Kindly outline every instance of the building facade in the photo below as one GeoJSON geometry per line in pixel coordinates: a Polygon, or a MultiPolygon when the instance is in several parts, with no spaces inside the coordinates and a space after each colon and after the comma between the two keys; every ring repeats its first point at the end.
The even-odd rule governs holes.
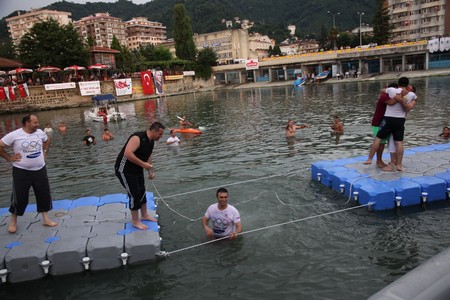
{"type": "Polygon", "coordinates": [[[446,4],[446,0],[386,0],[385,5],[388,5],[390,16],[391,25],[393,26],[391,38],[391,42],[395,43],[398,42],[411,41],[428,40],[435,37],[439,37],[450,33],[449,7],[446,4]]]}
{"type": "Polygon", "coordinates": [[[78,21],[74,22],[74,26],[77,30],[81,37],[82,37],[87,41],[89,36],[92,37],[95,42],[95,46],[104,47],[110,48],[113,38],[115,35],[121,45],[127,46],[125,23],[119,18],[110,16],[109,13],[98,13],[93,16],[84,17],[78,21]]]}
{"type": "Polygon", "coordinates": [[[67,25],[72,22],[70,12],[65,12],[49,10],[44,10],[36,9],[29,12],[12,17],[6,19],[8,30],[13,43],[16,47],[20,42],[20,40],[36,23],[47,20],[52,19],[56,21],[61,25],[67,25]]]}
{"type": "Polygon", "coordinates": [[[205,48],[211,48],[216,52],[218,59],[218,64],[233,64],[235,60],[246,59],[250,57],[249,44],[249,38],[248,31],[244,29],[229,29],[221,31],[194,35],[194,39],[197,49],[201,50],[205,48]]]}
{"type": "Polygon", "coordinates": [[[166,32],[166,26],[159,22],[149,21],[144,17],[137,17],[125,22],[126,30],[127,41],[127,45],[130,50],[139,48],[142,45],[148,45],[146,44],[156,45],[160,44],[167,39],[166,32]]]}

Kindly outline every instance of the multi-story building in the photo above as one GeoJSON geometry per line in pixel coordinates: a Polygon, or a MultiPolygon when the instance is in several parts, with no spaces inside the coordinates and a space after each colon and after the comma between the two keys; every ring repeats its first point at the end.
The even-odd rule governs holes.
{"type": "Polygon", "coordinates": [[[78,21],[74,22],[74,26],[82,37],[87,40],[89,36],[92,37],[95,42],[95,46],[106,47],[110,47],[114,36],[117,38],[121,45],[127,46],[125,23],[119,18],[110,16],[109,13],[97,13],[93,16],[89,16],[83,18],[78,21]]]}
{"type": "Polygon", "coordinates": [[[71,13],[58,11],[36,9],[23,14],[18,14],[17,16],[11,17],[6,19],[8,30],[13,43],[16,47],[20,42],[20,40],[37,22],[45,21],[51,19],[55,20],[61,25],[68,25],[71,21],[71,13]]]}
{"type": "Polygon", "coordinates": [[[250,53],[249,48],[249,38],[248,31],[244,29],[229,29],[221,31],[194,35],[194,40],[199,51],[205,48],[211,48],[216,52],[218,59],[218,64],[232,64],[236,60],[249,58],[250,53]]]}
{"type": "Polygon", "coordinates": [[[249,37],[249,42],[250,58],[263,58],[268,56],[268,50],[272,45],[272,49],[275,45],[275,41],[274,40],[269,38],[267,35],[263,36],[258,33],[254,33],[256,34],[251,34],[249,37]]]}
{"type": "Polygon", "coordinates": [[[446,5],[446,0],[385,0],[385,5],[388,5],[391,24],[393,26],[391,38],[391,42],[417,41],[450,34],[450,16],[448,12],[450,11],[450,6],[446,5]]]}
{"type": "Polygon", "coordinates": [[[154,45],[158,45],[166,40],[166,26],[159,22],[149,21],[144,17],[137,17],[125,22],[126,30],[127,41],[127,45],[129,49],[136,49],[143,45],[151,44],[154,45]]]}
{"type": "Polygon", "coordinates": [[[280,49],[283,55],[292,55],[308,53],[317,52],[319,51],[319,43],[315,40],[298,40],[293,42],[285,43],[280,43],[280,49]]]}

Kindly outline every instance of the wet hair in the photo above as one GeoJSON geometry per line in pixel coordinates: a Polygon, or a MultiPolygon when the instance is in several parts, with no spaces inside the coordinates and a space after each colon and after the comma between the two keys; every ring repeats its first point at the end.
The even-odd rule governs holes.
{"type": "Polygon", "coordinates": [[[170,134],[172,134],[174,131],[175,130],[170,130],[170,134]]]}
{"type": "Polygon", "coordinates": [[[227,193],[228,195],[228,190],[226,188],[223,187],[219,188],[216,192],[216,197],[218,197],[218,194],[221,193],[227,193]]]}
{"type": "Polygon", "coordinates": [[[398,88],[398,83],[390,83],[388,86],[388,87],[393,88],[398,88]]]}
{"type": "Polygon", "coordinates": [[[90,132],[90,129],[86,129],[85,133],[86,131],[86,134],[89,130],[90,132]]]}
{"type": "Polygon", "coordinates": [[[409,85],[409,79],[406,77],[401,77],[398,81],[399,88],[400,87],[405,87],[409,85]]]}
{"type": "Polygon", "coordinates": [[[106,131],[110,131],[109,130],[108,128],[104,128],[105,133],[106,131]]]}
{"type": "Polygon", "coordinates": [[[154,122],[149,128],[150,131],[158,131],[160,129],[165,129],[165,126],[159,122],[154,122]]]}
{"type": "Polygon", "coordinates": [[[24,116],[22,120],[22,125],[27,125],[25,124],[31,120],[31,116],[33,115],[29,114],[25,116],[24,116]]]}

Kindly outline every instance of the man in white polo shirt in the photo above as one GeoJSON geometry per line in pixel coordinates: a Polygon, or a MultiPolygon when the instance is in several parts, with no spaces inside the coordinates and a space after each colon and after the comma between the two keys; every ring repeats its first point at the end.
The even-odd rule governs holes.
{"type": "Polygon", "coordinates": [[[17,232],[17,216],[23,216],[29,200],[29,191],[32,185],[35,194],[37,207],[37,212],[42,213],[44,226],[55,226],[59,225],[48,218],[48,213],[52,208],[52,202],[49,183],[45,163],[45,157],[49,148],[50,140],[46,134],[39,128],[38,118],[34,115],[27,115],[22,120],[22,127],[5,135],[0,141],[0,156],[9,162],[12,162],[13,168],[13,189],[11,199],[11,204],[9,210],[11,214],[11,218],[8,227],[8,232],[13,233],[17,232]],[[4,147],[12,147],[14,154],[10,155],[5,151],[4,147]]]}

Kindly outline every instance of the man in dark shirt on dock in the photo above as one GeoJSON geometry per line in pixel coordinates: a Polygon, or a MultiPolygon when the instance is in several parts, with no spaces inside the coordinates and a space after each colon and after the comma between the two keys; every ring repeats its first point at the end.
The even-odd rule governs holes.
{"type": "Polygon", "coordinates": [[[143,230],[149,229],[147,225],[143,224],[139,218],[139,210],[141,210],[141,219],[156,222],[157,220],[149,215],[147,211],[147,203],[145,182],[143,172],[144,169],[148,170],[150,179],[154,178],[151,161],[151,156],[154,146],[154,142],[159,140],[163,135],[165,127],[160,122],[156,122],[151,125],[149,129],[143,132],[136,132],[131,135],[122,149],[117,158],[115,166],[115,173],[123,187],[125,188],[129,197],[129,207],[131,211],[132,219],[132,225],[137,228],[143,230]]]}

